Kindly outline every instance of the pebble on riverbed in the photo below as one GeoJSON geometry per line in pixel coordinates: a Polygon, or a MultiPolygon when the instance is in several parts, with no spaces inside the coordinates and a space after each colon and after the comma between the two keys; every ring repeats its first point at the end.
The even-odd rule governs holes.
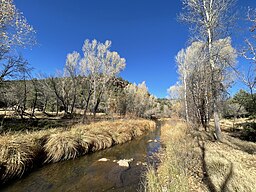
{"type": "MultiPolygon", "coordinates": [[[[118,164],[120,166],[125,167],[129,167],[130,165],[128,164],[134,160],[133,158],[129,159],[125,159],[117,160],[113,160],[113,162],[118,164]]],[[[111,160],[106,158],[102,158],[97,161],[104,162],[110,161],[111,160]]]]}
{"type": "Polygon", "coordinates": [[[102,158],[97,161],[105,162],[110,160],[106,158],[102,158]]]}
{"type": "Polygon", "coordinates": [[[128,164],[133,161],[133,158],[129,159],[125,159],[117,161],[117,162],[119,166],[127,167],[131,166],[128,164]]]}

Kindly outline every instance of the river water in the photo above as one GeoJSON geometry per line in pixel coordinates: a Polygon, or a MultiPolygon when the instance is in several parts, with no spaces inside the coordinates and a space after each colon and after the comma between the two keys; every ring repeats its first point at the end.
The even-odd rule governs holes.
{"type": "Polygon", "coordinates": [[[83,191],[129,191],[134,192],[143,190],[143,183],[142,185],[143,175],[146,170],[146,164],[153,164],[157,161],[153,154],[158,151],[160,147],[160,124],[158,123],[156,130],[122,145],[117,145],[107,149],[75,159],[47,165],[34,171],[27,176],[10,184],[0,191],[9,192],[39,192],[52,191],[70,192],[74,191],[78,192],[83,191]],[[119,166],[116,161],[123,159],[127,159],[131,160],[129,167],[119,166]],[[97,161],[102,158],[106,158],[109,161],[97,161]]]}

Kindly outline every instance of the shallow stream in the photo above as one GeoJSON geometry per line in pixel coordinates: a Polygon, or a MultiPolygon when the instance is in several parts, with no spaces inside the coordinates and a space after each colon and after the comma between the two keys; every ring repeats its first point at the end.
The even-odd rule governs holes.
{"type": "Polygon", "coordinates": [[[34,171],[27,176],[10,184],[0,191],[9,192],[29,192],[62,191],[60,192],[74,191],[78,192],[83,191],[128,191],[135,192],[143,189],[142,179],[146,169],[146,164],[152,164],[156,163],[156,158],[154,158],[154,153],[158,151],[160,147],[160,124],[158,123],[156,130],[122,145],[117,145],[107,149],[75,159],[47,165],[34,171]],[[130,167],[120,166],[116,162],[125,159],[130,159],[130,167]],[[97,161],[103,158],[109,159],[107,161],[97,161]]]}

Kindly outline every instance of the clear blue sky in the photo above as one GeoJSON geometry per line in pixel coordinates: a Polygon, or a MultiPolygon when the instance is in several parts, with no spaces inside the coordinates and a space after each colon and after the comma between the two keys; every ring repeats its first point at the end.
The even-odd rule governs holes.
{"type": "MultiPolygon", "coordinates": [[[[18,9],[23,12],[29,23],[34,26],[37,32],[37,40],[39,44],[31,49],[22,50],[22,53],[34,69],[34,72],[39,72],[53,74],[58,70],[62,70],[64,66],[67,53],[69,53],[75,50],[81,52],[81,48],[85,39],[96,39],[100,41],[111,40],[112,44],[111,50],[117,51],[123,57],[127,59],[127,65],[121,76],[131,82],[139,83],[145,81],[151,93],[158,97],[165,97],[167,88],[175,83],[178,79],[176,71],[177,70],[174,58],[178,51],[187,44],[188,36],[188,27],[177,22],[177,16],[181,10],[181,0],[71,0],[14,0],[18,9]]],[[[238,0],[240,6],[246,7],[249,5],[256,8],[256,0],[238,0]]]]}

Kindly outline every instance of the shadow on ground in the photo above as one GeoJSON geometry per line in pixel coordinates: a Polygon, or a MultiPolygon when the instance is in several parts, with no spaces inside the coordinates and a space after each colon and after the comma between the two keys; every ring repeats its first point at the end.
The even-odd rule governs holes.
{"type": "MultiPolygon", "coordinates": [[[[201,152],[202,162],[203,180],[204,184],[206,185],[210,192],[218,192],[217,187],[213,182],[209,174],[209,169],[208,171],[207,164],[205,158],[206,154],[205,143],[202,137],[200,136],[197,137],[198,147],[199,145],[201,152]]],[[[230,162],[231,166],[230,165],[230,169],[228,173],[225,177],[220,187],[220,192],[224,192],[228,190],[228,184],[232,178],[234,172],[233,169],[233,164],[234,163],[230,162]]]]}

